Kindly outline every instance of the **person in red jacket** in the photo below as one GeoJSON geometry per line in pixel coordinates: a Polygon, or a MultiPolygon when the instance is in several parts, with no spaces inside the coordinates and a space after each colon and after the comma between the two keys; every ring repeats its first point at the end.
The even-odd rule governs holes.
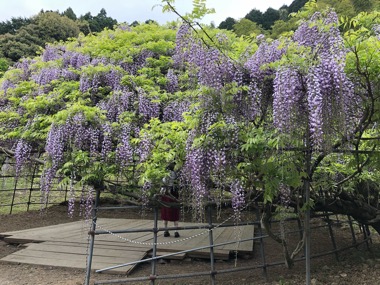
{"type": "MultiPolygon", "coordinates": [[[[165,203],[169,203],[178,202],[179,195],[178,191],[178,187],[175,183],[177,179],[177,174],[174,170],[174,165],[172,164],[167,167],[170,171],[168,177],[163,178],[163,190],[164,194],[160,200],[165,203]]],[[[180,208],[168,207],[164,205],[161,208],[161,218],[164,222],[164,227],[167,229],[169,221],[174,222],[174,226],[178,228],[178,223],[180,216],[180,208]]],[[[169,237],[170,235],[169,231],[165,229],[164,234],[164,237],[169,237]]],[[[177,238],[180,236],[177,229],[173,235],[177,238]]]]}

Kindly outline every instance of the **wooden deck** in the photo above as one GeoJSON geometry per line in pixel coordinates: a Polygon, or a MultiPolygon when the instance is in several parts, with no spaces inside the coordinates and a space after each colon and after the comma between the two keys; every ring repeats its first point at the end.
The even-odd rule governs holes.
{"type": "MultiPolygon", "coordinates": [[[[64,224],[11,232],[0,233],[0,238],[9,243],[23,244],[24,248],[0,260],[21,263],[78,268],[86,268],[86,264],[88,249],[88,226],[82,222],[74,222],[64,224]]],[[[92,269],[96,270],[140,260],[151,255],[153,236],[151,232],[134,233],[110,235],[111,234],[97,235],[95,241],[92,269]]],[[[157,255],[165,255],[170,253],[198,248],[209,245],[209,236],[206,229],[180,230],[180,238],[168,237],[163,237],[163,231],[158,236],[157,255]]],[[[97,223],[98,228],[111,231],[129,229],[151,229],[153,225],[153,220],[115,219],[100,218],[97,223]]],[[[235,243],[215,248],[215,259],[228,259],[230,253],[236,250],[240,252],[251,252],[253,248],[253,241],[235,243]]],[[[214,244],[218,244],[239,239],[234,227],[213,229],[214,244]]],[[[186,256],[207,258],[209,254],[209,249],[202,249],[170,257],[172,259],[180,259],[186,256]]],[[[254,226],[239,226],[240,239],[246,239],[254,236],[254,226]]],[[[129,274],[136,265],[130,265],[114,269],[109,272],[129,274]]],[[[187,223],[181,223],[181,226],[199,226],[199,224],[187,223]]]]}

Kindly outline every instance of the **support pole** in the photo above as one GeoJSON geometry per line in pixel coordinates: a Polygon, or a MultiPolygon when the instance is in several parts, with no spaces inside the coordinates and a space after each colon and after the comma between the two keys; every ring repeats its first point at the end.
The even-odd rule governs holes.
{"type": "MultiPolygon", "coordinates": [[[[310,285],[311,283],[311,249],[310,242],[311,244],[310,229],[310,209],[306,209],[305,222],[305,254],[306,274],[306,285],[310,285]]],[[[306,203],[310,203],[310,191],[309,186],[306,191],[306,203]]]]}
{"type": "Polygon", "coordinates": [[[33,172],[31,179],[30,185],[29,194],[27,205],[27,210],[28,212],[30,207],[32,194],[34,187],[33,187],[34,185],[34,181],[36,174],[37,170],[39,166],[37,163],[34,167],[33,172]]]}
{"type": "Polygon", "coordinates": [[[97,213],[99,204],[100,196],[100,189],[96,189],[96,195],[94,208],[92,210],[92,222],[90,232],[89,231],[90,241],[89,250],[87,258],[87,262],[86,277],[84,285],[89,285],[90,283],[90,278],[92,262],[93,254],[95,239],[95,234],[97,218],[97,213]]]}
{"type": "Polygon", "coordinates": [[[216,280],[215,277],[215,269],[214,250],[213,232],[212,215],[212,207],[210,206],[208,206],[208,212],[209,230],[209,234],[210,252],[210,267],[211,273],[210,271],[211,279],[211,284],[214,285],[215,285],[216,280]]]}
{"type": "MultiPolygon", "coordinates": [[[[263,275],[266,281],[268,281],[267,268],[265,253],[264,243],[262,227],[261,228],[261,223],[258,223],[258,234],[260,238],[260,250],[262,262],[263,268],[262,266],[263,271],[263,275]]],[[[256,215],[257,221],[260,221],[261,217],[260,218],[260,213],[258,205],[256,203],[256,215]]]]}
{"type": "Polygon", "coordinates": [[[363,234],[366,245],[368,251],[371,251],[369,244],[371,240],[370,232],[369,229],[368,225],[362,224],[363,234]]]}
{"type": "Polygon", "coordinates": [[[305,180],[304,182],[305,192],[305,197],[306,209],[304,225],[305,224],[304,230],[305,232],[305,258],[306,276],[306,280],[305,284],[307,285],[311,285],[311,252],[310,219],[310,179],[311,172],[310,174],[311,164],[311,147],[309,141],[307,142],[306,159],[306,170],[308,175],[305,180]]]}
{"type": "Polygon", "coordinates": [[[352,220],[351,216],[348,215],[347,217],[348,217],[350,229],[351,234],[353,243],[351,244],[356,245],[356,249],[357,247],[358,249],[357,242],[354,229],[353,226],[352,220]]]}
{"type": "Polygon", "coordinates": [[[9,214],[12,214],[12,212],[14,204],[16,194],[18,179],[20,177],[14,177],[14,186],[12,198],[10,210],[9,214]]]}
{"type": "Polygon", "coordinates": [[[335,239],[334,232],[332,228],[332,224],[328,213],[326,211],[326,220],[328,224],[329,232],[333,247],[335,254],[336,259],[339,263],[339,255],[337,249],[337,247],[335,239]]]}
{"type": "Polygon", "coordinates": [[[158,206],[154,207],[154,219],[153,238],[153,243],[152,256],[153,258],[151,262],[152,269],[151,273],[150,284],[153,285],[155,284],[156,268],[156,266],[157,262],[155,258],[157,254],[157,244],[158,226],[158,206]]]}

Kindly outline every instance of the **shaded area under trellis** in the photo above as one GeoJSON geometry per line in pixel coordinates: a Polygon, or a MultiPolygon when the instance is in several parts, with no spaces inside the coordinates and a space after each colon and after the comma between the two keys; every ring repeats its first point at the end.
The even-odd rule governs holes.
{"type": "Polygon", "coordinates": [[[30,163],[27,169],[24,169],[17,178],[15,171],[15,164],[14,160],[8,158],[2,162],[0,174],[0,209],[3,214],[16,212],[33,210],[45,208],[46,206],[59,204],[68,201],[69,190],[68,187],[60,187],[59,182],[60,178],[58,177],[54,180],[53,186],[49,193],[41,193],[40,188],[40,181],[42,165],[39,163],[30,163]]]}

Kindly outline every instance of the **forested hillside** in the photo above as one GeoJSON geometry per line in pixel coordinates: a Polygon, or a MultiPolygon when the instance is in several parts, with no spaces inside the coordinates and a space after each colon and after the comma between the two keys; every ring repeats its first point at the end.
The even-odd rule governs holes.
{"type": "Polygon", "coordinates": [[[105,28],[112,29],[117,23],[117,21],[109,17],[104,9],[99,12],[97,16],[92,16],[90,12],[82,16],[78,17],[70,7],[62,13],[54,11],[42,11],[37,15],[30,18],[14,17],[11,19],[0,23],[0,75],[12,64],[23,57],[29,57],[36,56],[46,44],[55,42],[64,41],[72,37],[76,37],[81,33],[86,35],[92,32],[100,32],[105,28]]]}

